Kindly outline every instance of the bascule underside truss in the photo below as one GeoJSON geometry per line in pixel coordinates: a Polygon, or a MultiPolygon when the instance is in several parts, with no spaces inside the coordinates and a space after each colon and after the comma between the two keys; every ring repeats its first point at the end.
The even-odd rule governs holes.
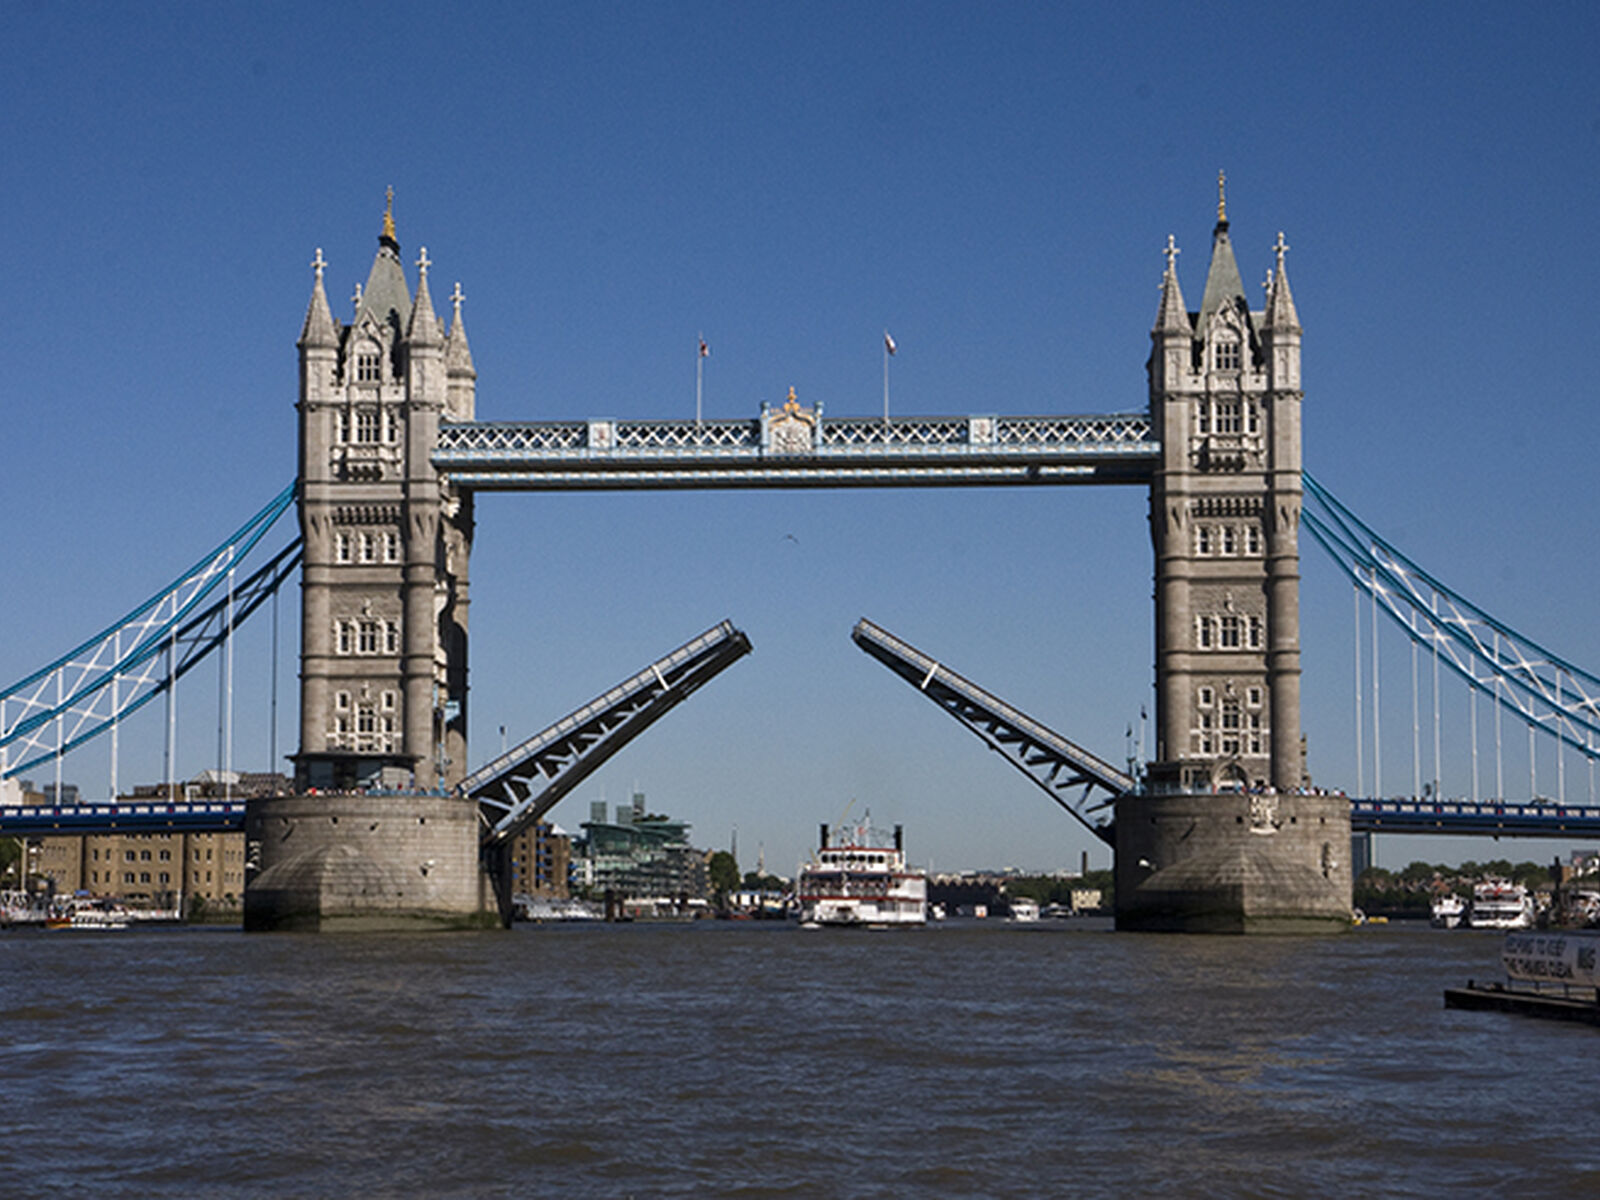
{"type": "Polygon", "coordinates": [[[752,649],[747,636],[725,620],[517,746],[507,751],[461,782],[461,793],[478,801],[485,849],[502,847],[541,818],[585,778],[677,704],[752,649]]]}
{"type": "Polygon", "coordinates": [[[861,619],[851,634],[857,645],[914,686],[1018,768],[1059,805],[1103,841],[1113,842],[1111,819],[1094,820],[1089,814],[1105,811],[1113,799],[1134,787],[1132,778],[866,619],[861,619]],[[1079,786],[1083,788],[1075,803],[1066,793],[1079,786]],[[1090,803],[1097,789],[1106,795],[1095,804],[1090,803]]]}

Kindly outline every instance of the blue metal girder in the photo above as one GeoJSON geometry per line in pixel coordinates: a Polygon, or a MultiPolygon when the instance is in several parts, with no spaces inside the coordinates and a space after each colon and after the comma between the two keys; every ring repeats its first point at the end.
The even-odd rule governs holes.
{"type": "Polygon", "coordinates": [[[82,745],[164,693],[225,642],[231,633],[283,586],[302,561],[302,542],[296,538],[227,594],[177,628],[167,630],[165,642],[149,644],[139,655],[130,655],[119,664],[119,670],[102,674],[97,682],[81,689],[70,702],[53,709],[44,709],[0,735],[0,747],[19,760],[7,763],[3,774],[10,778],[82,745]]]}
{"type": "MultiPolygon", "coordinates": [[[[87,741],[164,689],[172,675],[159,664],[176,640],[181,650],[198,639],[204,644],[201,657],[220,641],[201,632],[231,606],[222,598],[197,617],[199,604],[234,577],[238,566],[294,501],[297,485],[290,485],[211,553],[159,593],[122,619],[59,659],[0,692],[0,774],[8,777],[87,741]]],[[[233,588],[234,625],[248,613],[239,611],[247,591],[259,599],[276,588],[299,559],[283,565],[295,547],[288,548],[242,586],[233,588]]]]}
{"type": "Polygon", "coordinates": [[[153,801],[85,803],[74,805],[0,805],[0,836],[74,836],[123,832],[151,833],[160,832],[207,833],[241,832],[244,828],[246,801],[153,801]]]}
{"type": "Polygon", "coordinates": [[[1557,837],[1574,834],[1585,836],[1600,836],[1600,806],[1560,805],[1543,801],[1528,803],[1352,799],[1351,804],[1352,832],[1525,837],[1557,837]]]}
{"type": "Polygon", "coordinates": [[[1114,844],[1111,820],[1092,821],[1087,813],[1105,810],[1113,800],[1135,786],[1132,778],[863,617],[851,635],[858,646],[912,684],[1019,769],[1059,805],[1103,841],[1114,844]],[[1061,793],[1080,784],[1084,789],[1074,805],[1061,793]],[[1087,803],[1096,787],[1108,793],[1100,803],[1091,806],[1087,803]]]}
{"type": "Polygon", "coordinates": [[[792,404],[750,420],[449,423],[441,425],[431,462],[456,486],[478,490],[561,490],[994,485],[1148,482],[1161,452],[1146,413],[1098,415],[833,418],[792,404]]]}
{"type": "Polygon", "coordinates": [[[747,636],[725,620],[517,746],[505,752],[462,781],[459,792],[478,801],[485,849],[505,844],[537,821],[575,786],[667,712],[751,649],[747,636]]]}

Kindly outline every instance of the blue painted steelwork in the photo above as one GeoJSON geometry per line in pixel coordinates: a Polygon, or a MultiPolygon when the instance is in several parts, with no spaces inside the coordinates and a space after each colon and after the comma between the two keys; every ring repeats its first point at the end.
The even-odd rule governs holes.
{"type": "Polygon", "coordinates": [[[1115,844],[1109,815],[1096,821],[1087,814],[1106,811],[1114,799],[1135,787],[1132,775],[1122,772],[863,617],[851,635],[860,648],[922,691],[927,697],[977,735],[1048,794],[1050,798],[1102,840],[1115,844]],[[1084,788],[1076,804],[1069,802],[1061,792],[1080,785],[1084,788]],[[1099,804],[1087,804],[1096,787],[1108,794],[1099,804]]]}
{"type": "MultiPolygon", "coordinates": [[[[204,641],[201,657],[225,637],[227,630],[205,639],[202,633],[212,621],[236,626],[242,588],[197,616],[196,609],[220,586],[231,579],[246,556],[294,501],[297,485],[290,485],[223,543],[167,587],[118,622],[49,665],[0,692],[0,777],[8,777],[84,743],[168,687],[176,662],[161,670],[160,659],[178,643],[204,641]],[[236,610],[232,622],[222,615],[231,606],[236,610]]],[[[246,588],[269,587],[263,596],[280,585],[294,564],[284,565],[285,552],[247,582],[246,588]]]]}
{"type": "Polygon", "coordinates": [[[1307,473],[1302,523],[1354,585],[1375,601],[1412,642],[1437,654],[1441,664],[1467,682],[1469,687],[1592,759],[1600,749],[1600,678],[1561,658],[1479,608],[1400,553],[1307,473]]]}
{"type": "Polygon", "coordinates": [[[820,408],[804,409],[792,400],[780,408],[766,408],[755,420],[445,423],[440,428],[432,463],[453,485],[476,490],[571,490],[700,488],[1148,483],[1161,451],[1146,413],[1081,416],[988,416],[825,419],[820,408]]]}
{"type": "Polygon", "coordinates": [[[1353,832],[1530,837],[1551,837],[1575,834],[1586,836],[1600,835],[1600,806],[1559,805],[1547,802],[1519,803],[1458,801],[1369,800],[1351,800],[1351,826],[1353,832]]]}
{"type": "Polygon", "coordinates": [[[221,645],[235,629],[281,587],[299,567],[302,555],[298,537],[229,593],[170,633],[163,642],[151,645],[143,656],[128,656],[117,670],[77,693],[77,704],[60,705],[59,713],[72,715],[71,733],[59,739],[52,738],[58,711],[45,711],[13,728],[0,742],[0,753],[8,746],[23,750],[22,760],[3,771],[8,778],[84,744],[165,692],[221,645]],[[163,666],[165,651],[173,652],[163,666]]]}
{"type": "Polygon", "coordinates": [[[145,833],[160,832],[211,833],[241,832],[244,827],[246,801],[205,800],[201,801],[143,801],[115,803],[88,803],[58,806],[12,805],[0,806],[0,836],[55,836],[105,834],[121,832],[145,833]]]}
{"type": "Polygon", "coordinates": [[[512,749],[505,752],[463,780],[457,791],[478,801],[485,849],[502,846],[540,819],[563,796],[678,703],[751,650],[747,636],[725,620],[512,749]]]}

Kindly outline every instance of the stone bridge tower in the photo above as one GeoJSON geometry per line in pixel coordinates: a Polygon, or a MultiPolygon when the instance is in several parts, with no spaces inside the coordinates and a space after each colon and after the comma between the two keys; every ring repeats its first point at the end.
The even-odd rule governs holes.
{"type": "Polygon", "coordinates": [[[1300,725],[1298,594],[1301,455],[1300,327],[1284,267],[1285,246],[1280,233],[1264,311],[1250,311],[1231,244],[1224,200],[1220,195],[1210,265],[1198,313],[1187,312],[1178,281],[1171,238],[1149,366],[1150,410],[1163,453],[1151,492],[1151,529],[1155,554],[1157,733],[1155,780],[1191,788],[1240,787],[1295,789],[1307,783],[1300,725]]]}
{"type": "Polygon", "coordinates": [[[1250,309],[1235,261],[1221,177],[1207,280],[1198,311],[1188,311],[1179,285],[1171,237],[1148,369],[1150,414],[1162,454],[1151,484],[1150,519],[1155,561],[1156,745],[1143,793],[1118,800],[1116,811],[1118,928],[1210,930],[1294,929],[1341,924],[1349,920],[1349,805],[1341,798],[1310,794],[1300,720],[1299,585],[1298,531],[1301,508],[1301,330],[1285,269],[1283,236],[1279,233],[1263,310],[1250,309]]]}
{"type": "Polygon", "coordinates": [[[409,289],[395,232],[391,193],[366,286],[357,288],[350,325],[334,320],[324,288],[320,250],[313,292],[299,343],[299,510],[303,539],[301,725],[296,781],[301,789],[450,786],[464,774],[467,677],[468,561],[473,531],[472,498],[441,483],[431,461],[440,420],[472,420],[476,378],[462,322],[459,285],[448,330],[434,312],[425,247],[418,258],[416,296],[409,289]]]}

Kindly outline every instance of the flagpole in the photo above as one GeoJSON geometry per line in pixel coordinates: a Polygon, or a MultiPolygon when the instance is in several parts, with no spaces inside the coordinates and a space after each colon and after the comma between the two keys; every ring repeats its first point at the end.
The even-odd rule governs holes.
{"type": "Polygon", "coordinates": [[[895,347],[893,339],[885,328],[883,344],[883,391],[884,413],[883,419],[886,426],[889,421],[889,358],[894,353],[895,347]]]}
{"type": "Polygon", "coordinates": [[[700,333],[698,342],[697,363],[696,398],[696,423],[698,429],[702,424],[703,365],[708,353],[707,344],[704,339],[703,333],[700,333]]]}

